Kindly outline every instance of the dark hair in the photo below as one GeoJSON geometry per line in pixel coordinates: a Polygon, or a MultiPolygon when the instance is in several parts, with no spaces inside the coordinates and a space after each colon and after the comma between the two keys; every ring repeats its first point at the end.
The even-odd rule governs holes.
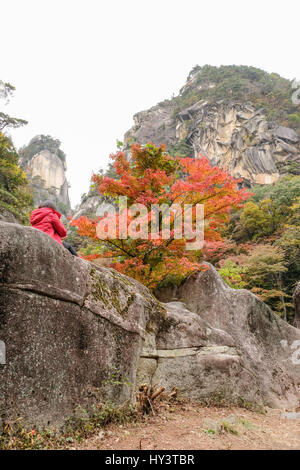
{"type": "Polygon", "coordinates": [[[57,211],[55,204],[51,201],[49,200],[47,200],[43,202],[37,207],[41,208],[45,207],[50,208],[57,211]]]}

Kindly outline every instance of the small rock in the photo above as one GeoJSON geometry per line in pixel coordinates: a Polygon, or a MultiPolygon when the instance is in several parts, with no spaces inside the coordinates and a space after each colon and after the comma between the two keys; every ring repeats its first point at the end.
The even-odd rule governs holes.
{"type": "Polygon", "coordinates": [[[211,430],[217,432],[220,430],[220,424],[216,421],[213,420],[209,418],[204,418],[202,424],[202,428],[206,430],[211,430]]]}
{"type": "Polygon", "coordinates": [[[294,143],[297,143],[299,140],[299,138],[295,130],[290,128],[282,127],[284,126],[280,126],[276,128],[274,132],[275,136],[276,136],[282,139],[290,141],[294,143]]]}
{"type": "Polygon", "coordinates": [[[105,435],[104,431],[100,431],[98,435],[99,440],[100,439],[102,439],[106,436],[105,435]]]}
{"type": "Polygon", "coordinates": [[[286,419],[294,420],[295,419],[300,419],[300,412],[285,412],[281,414],[281,418],[286,419]]]}
{"type": "Polygon", "coordinates": [[[232,414],[222,419],[223,424],[224,422],[230,424],[238,424],[238,418],[234,415],[232,414]]]}

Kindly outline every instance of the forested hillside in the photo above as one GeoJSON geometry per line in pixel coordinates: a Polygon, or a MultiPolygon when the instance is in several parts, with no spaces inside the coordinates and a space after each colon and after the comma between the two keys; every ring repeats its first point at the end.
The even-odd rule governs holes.
{"type": "Polygon", "coordinates": [[[275,185],[255,186],[251,188],[253,195],[245,205],[244,209],[233,213],[230,222],[223,231],[224,241],[218,246],[207,248],[207,257],[220,268],[219,272],[229,285],[234,288],[244,288],[249,289],[257,295],[283,318],[292,322],[294,314],[294,306],[292,300],[292,296],[300,277],[300,176],[286,176],[278,181],[275,185]]]}

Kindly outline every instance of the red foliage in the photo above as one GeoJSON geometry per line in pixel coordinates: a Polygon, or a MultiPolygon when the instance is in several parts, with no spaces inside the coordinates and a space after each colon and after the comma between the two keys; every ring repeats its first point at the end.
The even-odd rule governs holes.
{"type": "MultiPolygon", "coordinates": [[[[114,167],[120,179],[107,178],[100,175],[93,175],[93,180],[101,195],[108,195],[118,200],[118,196],[127,196],[129,206],[138,203],[143,204],[148,211],[143,217],[139,216],[139,224],[150,227],[152,204],[166,204],[170,207],[173,203],[182,205],[189,204],[193,205],[192,220],[194,224],[196,215],[195,208],[196,204],[204,204],[205,223],[204,228],[204,236],[207,250],[212,249],[213,244],[223,243],[218,229],[229,220],[230,209],[241,207],[250,195],[245,189],[238,189],[238,181],[219,168],[211,166],[208,159],[203,156],[198,159],[173,157],[167,154],[163,146],[157,147],[151,144],[144,146],[136,144],[131,147],[131,157],[129,162],[123,152],[110,156],[115,160],[114,167]]],[[[127,208],[116,215],[116,233],[108,229],[105,243],[113,248],[113,256],[119,260],[112,266],[116,269],[139,280],[150,287],[154,287],[169,276],[178,280],[201,267],[199,253],[187,250],[186,245],[189,240],[184,237],[180,239],[175,239],[175,215],[171,217],[170,236],[167,240],[163,239],[162,226],[154,235],[149,232],[147,239],[139,238],[120,239],[120,228],[125,215],[127,216],[127,230],[137,216],[131,214],[127,208]]],[[[99,221],[109,221],[105,217],[89,220],[86,216],[71,222],[77,226],[79,234],[97,240],[96,228],[99,221]]],[[[89,255],[88,260],[98,255],[89,255]]]]}

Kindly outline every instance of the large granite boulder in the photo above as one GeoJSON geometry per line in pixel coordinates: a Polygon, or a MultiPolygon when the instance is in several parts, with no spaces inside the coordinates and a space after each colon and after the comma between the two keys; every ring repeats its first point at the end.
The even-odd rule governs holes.
{"type": "Polygon", "coordinates": [[[136,368],[148,323],[158,328],[165,311],[144,286],[107,268],[96,267],[87,261],[74,257],[64,248],[47,235],[35,229],[0,221],[0,418],[5,419],[21,416],[31,425],[59,425],[79,405],[86,409],[97,400],[109,399],[117,403],[132,398],[133,390],[126,382],[135,384],[136,368]]]}
{"type": "Polygon", "coordinates": [[[300,331],[282,320],[251,292],[244,290],[235,290],[226,285],[212,265],[208,265],[206,271],[193,274],[180,288],[158,293],[167,311],[168,328],[162,329],[156,335],[148,333],[140,361],[139,372],[140,380],[147,381],[148,376],[154,383],[160,382],[169,387],[177,386],[184,393],[190,397],[214,402],[259,403],[274,407],[296,407],[300,396],[300,331]]]}
{"type": "Polygon", "coordinates": [[[296,144],[298,141],[299,143],[299,137],[295,130],[281,126],[280,126],[275,129],[274,134],[279,138],[290,142],[294,144],[296,144]]]}
{"type": "Polygon", "coordinates": [[[294,408],[298,403],[300,378],[300,331],[281,320],[262,302],[248,291],[230,289],[210,264],[207,271],[194,274],[179,288],[165,292],[164,303],[160,302],[141,284],[108,268],[97,266],[75,257],[47,235],[35,229],[0,221],[0,419],[10,419],[21,415],[28,424],[52,426],[61,424],[79,404],[86,409],[100,400],[110,399],[115,402],[134,399],[136,387],[143,382],[160,383],[168,388],[175,386],[188,397],[209,401],[262,403],[270,406],[294,408]]]}
{"type": "Polygon", "coordinates": [[[13,223],[19,223],[19,221],[16,216],[6,209],[0,206],[0,221],[8,222],[13,223]]]}

